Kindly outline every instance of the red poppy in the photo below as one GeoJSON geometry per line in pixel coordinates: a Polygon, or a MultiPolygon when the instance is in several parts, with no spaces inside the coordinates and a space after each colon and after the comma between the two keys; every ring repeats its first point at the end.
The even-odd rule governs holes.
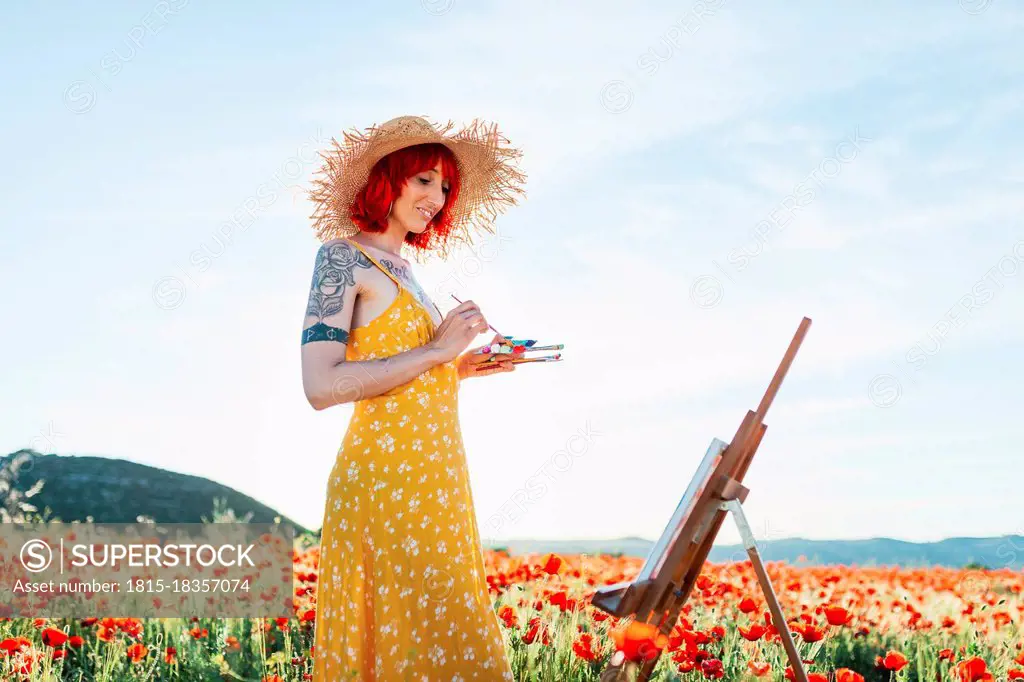
{"type": "Polygon", "coordinates": [[[701,670],[706,679],[721,679],[724,675],[724,667],[720,659],[710,658],[701,662],[701,670]]]}
{"type": "Polygon", "coordinates": [[[504,623],[507,628],[514,628],[519,625],[517,611],[512,606],[505,605],[500,608],[498,612],[498,616],[504,623]]]}
{"type": "Polygon", "coordinates": [[[992,674],[987,671],[986,661],[976,656],[960,662],[951,669],[955,678],[961,682],[993,682],[994,678],[992,674]]]}
{"type": "Polygon", "coordinates": [[[837,668],[835,672],[836,674],[836,682],[865,682],[864,676],[848,668],[837,668]]]}
{"type": "Polygon", "coordinates": [[[143,660],[148,653],[148,648],[140,642],[135,642],[127,648],[126,653],[129,658],[133,663],[137,663],[143,660]]]}
{"type": "Polygon", "coordinates": [[[900,652],[889,650],[885,656],[879,658],[881,667],[887,670],[894,671],[898,671],[908,665],[908,659],[900,652]]]}
{"type": "Polygon", "coordinates": [[[588,633],[586,634],[581,634],[577,640],[573,644],[573,652],[582,659],[588,661],[594,661],[597,657],[593,649],[593,635],[588,633]]]}
{"type": "Polygon", "coordinates": [[[801,636],[805,642],[811,643],[821,641],[825,635],[825,630],[813,625],[806,625],[798,629],[794,628],[801,636]]]}
{"type": "Polygon", "coordinates": [[[627,660],[635,662],[657,658],[660,653],[668,644],[668,637],[662,633],[653,625],[645,622],[632,621],[623,629],[610,630],[609,635],[614,642],[617,650],[622,651],[627,660]]]}
{"type": "Polygon", "coordinates": [[[849,624],[854,615],[845,608],[840,606],[827,606],[824,610],[827,622],[833,626],[841,626],[849,624]]]}
{"type": "Polygon", "coordinates": [[[63,631],[53,628],[45,628],[42,632],[41,637],[43,644],[50,647],[58,647],[64,644],[68,640],[68,636],[63,631]]]}
{"type": "Polygon", "coordinates": [[[541,570],[550,575],[558,575],[562,572],[564,561],[558,554],[548,553],[543,559],[541,570]]]}
{"type": "Polygon", "coordinates": [[[760,624],[754,624],[747,628],[741,626],[737,628],[743,638],[749,641],[757,641],[763,637],[767,633],[768,629],[760,624]]]}

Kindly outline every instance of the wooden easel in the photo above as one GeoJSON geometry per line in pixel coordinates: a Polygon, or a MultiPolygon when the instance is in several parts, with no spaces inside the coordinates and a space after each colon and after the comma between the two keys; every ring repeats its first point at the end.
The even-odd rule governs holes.
{"type": "MultiPolygon", "coordinates": [[[[772,622],[779,633],[797,682],[807,682],[807,676],[793,638],[763,564],[742,508],[749,490],[741,484],[767,428],[763,420],[812,322],[805,317],[801,322],[773,378],[756,411],[748,411],[729,445],[715,439],[661,538],[653,548],[636,580],[599,588],[590,601],[597,607],[619,618],[634,616],[636,621],[654,624],[663,635],[670,634],[705,562],[726,514],[732,512],[772,616],[772,622]]],[[[661,656],[656,656],[640,664],[637,682],[647,682],[661,656]]],[[[617,669],[615,659],[600,679],[616,679],[606,674],[617,669]]]]}

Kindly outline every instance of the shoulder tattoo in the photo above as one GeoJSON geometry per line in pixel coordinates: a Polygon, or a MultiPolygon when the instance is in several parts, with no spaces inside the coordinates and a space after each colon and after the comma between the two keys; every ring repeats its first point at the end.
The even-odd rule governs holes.
{"type": "Polygon", "coordinates": [[[386,259],[380,259],[381,263],[387,268],[390,273],[400,280],[405,283],[406,288],[419,300],[423,307],[429,310],[434,306],[429,298],[413,277],[409,269],[403,265],[398,265],[386,259]]]}
{"type": "Polygon", "coordinates": [[[317,341],[335,341],[347,344],[349,334],[347,330],[331,326],[323,322],[324,318],[338,313],[342,308],[344,294],[347,288],[355,285],[355,268],[370,268],[374,265],[361,251],[344,242],[322,245],[317,253],[307,306],[306,315],[316,317],[318,321],[302,331],[302,344],[317,341]]]}

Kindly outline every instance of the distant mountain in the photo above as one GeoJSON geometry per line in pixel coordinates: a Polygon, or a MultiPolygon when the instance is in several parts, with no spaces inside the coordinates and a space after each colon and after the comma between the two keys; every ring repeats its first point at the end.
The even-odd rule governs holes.
{"type": "MultiPolygon", "coordinates": [[[[804,565],[912,566],[936,566],[961,567],[971,564],[979,564],[991,568],[1024,569],[1024,535],[1008,535],[994,538],[951,538],[936,542],[916,543],[884,538],[860,540],[809,540],[800,538],[782,539],[757,543],[762,560],[804,565]]],[[[604,540],[545,540],[523,539],[486,543],[487,548],[506,547],[511,554],[554,552],[564,554],[617,554],[645,559],[654,542],[638,536],[604,540]]],[[[714,563],[746,560],[747,554],[742,545],[712,546],[708,560],[714,563]]]]}
{"type": "Polygon", "coordinates": [[[85,521],[89,515],[95,523],[134,523],[139,515],[151,518],[160,523],[202,523],[204,515],[209,522],[213,520],[215,504],[222,500],[224,508],[232,510],[240,521],[250,513],[249,523],[273,523],[278,516],[282,524],[292,527],[297,536],[308,530],[252,498],[231,488],[202,477],[178,473],[121,459],[87,456],[40,454],[32,450],[22,450],[0,458],[0,470],[6,462],[22,453],[30,455],[12,485],[19,490],[28,490],[39,480],[44,481],[41,491],[29,500],[41,512],[49,506],[52,516],[65,521],[85,521]]]}
{"type": "MultiPolygon", "coordinates": [[[[252,498],[229,487],[203,478],[119,459],[90,456],[42,455],[30,449],[0,457],[0,471],[8,460],[24,452],[30,457],[12,485],[26,491],[42,479],[44,488],[29,501],[41,511],[49,506],[52,515],[65,521],[93,519],[97,523],[134,522],[139,515],[164,523],[199,523],[213,518],[218,500],[241,520],[251,512],[251,523],[273,523],[276,516],[299,535],[308,530],[252,498]]],[[[757,542],[763,560],[810,565],[964,566],[972,563],[994,568],[1024,569],[1024,535],[1010,535],[991,538],[951,538],[937,542],[916,543],[884,538],[860,540],[813,540],[794,538],[757,542]]],[[[487,548],[505,547],[511,554],[542,553],[581,554],[614,554],[645,559],[654,542],[636,536],[599,540],[556,540],[522,539],[486,543],[487,548]]],[[[713,546],[708,560],[717,563],[747,559],[742,545],[713,546]]]]}
{"type": "Polygon", "coordinates": [[[638,537],[625,537],[621,538],[593,540],[589,539],[571,540],[517,539],[484,543],[485,548],[506,548],[511,555],[530,553],[544,554],[550,552],[561,554],[619,554],[626,556],[645,558],[654,542],[638,537]]]}

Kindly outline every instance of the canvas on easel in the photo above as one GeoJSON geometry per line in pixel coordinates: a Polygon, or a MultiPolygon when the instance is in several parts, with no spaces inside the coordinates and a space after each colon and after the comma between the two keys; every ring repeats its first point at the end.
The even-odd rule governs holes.
{"type": "MultiPolygon", "coordinates": [[[[807,676],[792,636],[759,554],[741,506],[749,491],[741,483],[767,427],[764,418],[812,322],[805,317],[800,324],[756,411],[748,411],[729,444],[714,438],[661,536],[652,548],[635,580],[602,587],[597,590],[590,601],[597,607],[619,618],[634,617],[635,621],[653,624],[665,636],[671,632],[705,562],[726,514],[731,513],[735,520],[772,616],[772,622],[779,633],[797,682],[807,682],[807,676]]],[[[659,655],[641,662],[637,682],[647,682],[657,663],[659,655]]]]}

